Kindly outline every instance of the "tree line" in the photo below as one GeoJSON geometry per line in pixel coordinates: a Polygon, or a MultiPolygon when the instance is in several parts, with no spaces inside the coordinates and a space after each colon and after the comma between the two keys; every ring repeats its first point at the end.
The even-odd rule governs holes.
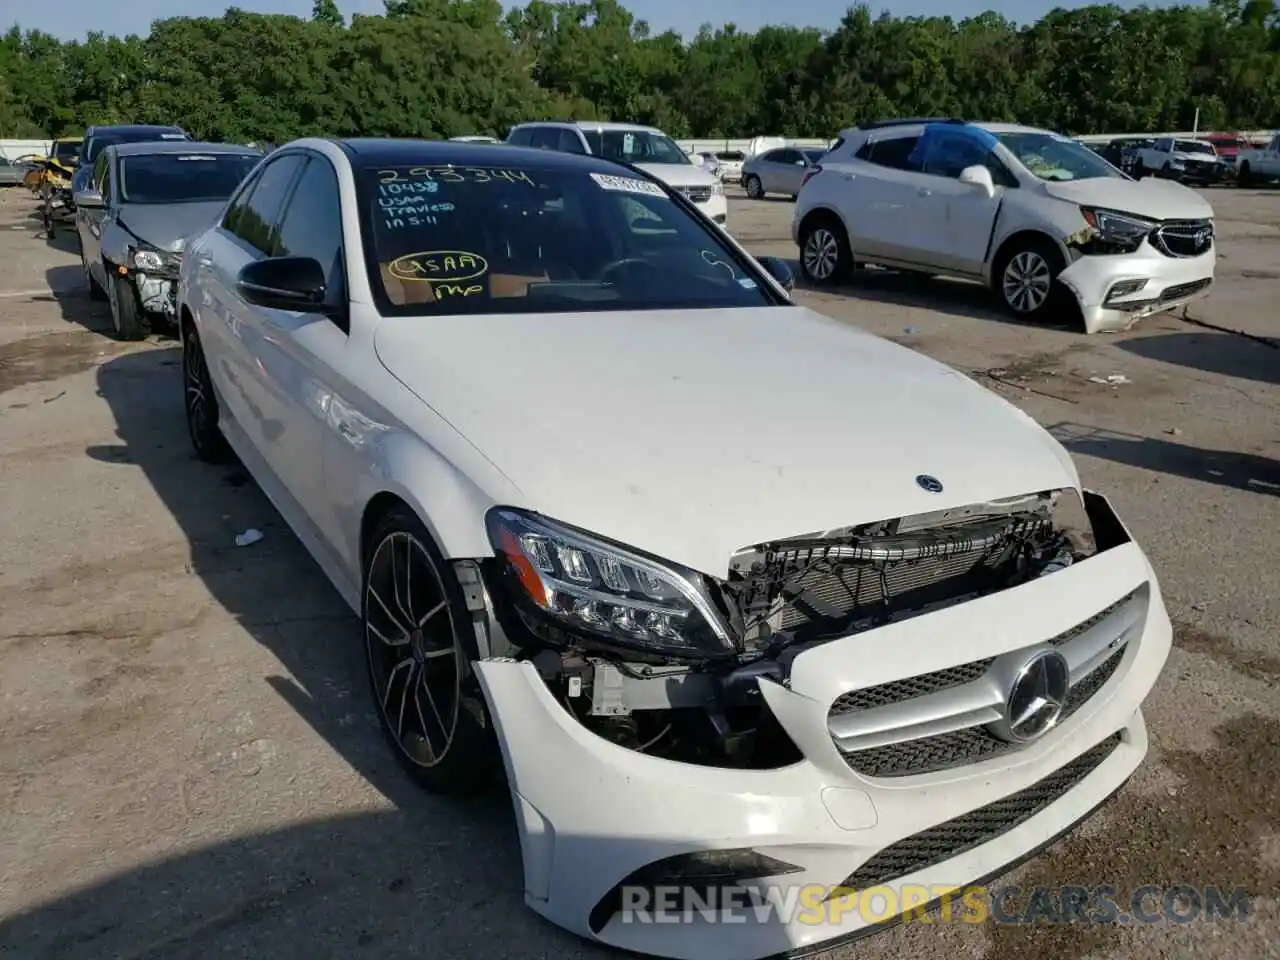
{"type": "Polygon", "coordinates": [[[1076,134],[1190,129],[1198,108],[1201,130],[1241,130],[1280,127],[1280,15],[1275,0],[1210,0],[1207,6],[1123,9],[1113,4],[1052,11],[1037,22],[1020,26],[993,12],[957,21],[949,17],[895,17],[862,4],[851,7],[834,31],[773,26],[750,32],[705,26],[690,40],[672,32],[655,33],[616,0],[531,3],[505,12],[501,0],[386,0],[384,15],[358,15],[345,24],[333,0],[316,0],[311,18],[250,13],[231,7],[221,17],[158,19],[145,37],[92,35],[73,43],[15,26],[0,38],[0,137],[72,136],[91,124],[117,122],[177,123],[201,139],[282,142],[303,135],[444,137],[468,134],[502,135],[519,120],[555,118],[626,120],[654,124],[675,137],[738,138],[761,134],[824,138],[865,117],[945,115],[1020,122],[1076,134]]]}

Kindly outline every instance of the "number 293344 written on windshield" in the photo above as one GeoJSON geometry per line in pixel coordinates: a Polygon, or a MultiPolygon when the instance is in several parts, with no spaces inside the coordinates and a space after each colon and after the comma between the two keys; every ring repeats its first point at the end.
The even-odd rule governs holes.
{"type": "Polygon", "coordinates": [[[378,184],[389,187],[398,187],[404,192],[431,192],[424,187],[429,183],[508,183],[513,184],[522,183],[532,187],[537,185],[525,171],[485,167],[468,167],[448,165],[428,165],[411,167],[382,169],[377,171],[378,184]]]}

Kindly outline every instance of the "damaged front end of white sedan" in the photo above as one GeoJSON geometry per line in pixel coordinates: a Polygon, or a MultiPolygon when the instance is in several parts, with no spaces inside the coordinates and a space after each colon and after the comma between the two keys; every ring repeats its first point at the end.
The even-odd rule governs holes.
{"type": "MultiPolygon", "coordinates": [[[[882,891],[890,904],[983,880],[1038,852],[1112,796],[1137,766],[1148,745],[1139,706],[1167,658],[1171,631],[1152,570],[1103,496],[1070,488],[751,545],[734,556],[725,578],[706,576],[529,512],[495,507],[487,521],[497,559],[484,562],[488,602],[478,624],[491,651],[508,652],[476,664],[502,747],[521,836],[527,904],[557,924],[617,947],[660,956],[730,960],[800,954],[874,930],[887,917],[847,906],[866,890],[882,891]]],[[[920,490],[943,489],[937,477],[919,476],[920,490]]]]}

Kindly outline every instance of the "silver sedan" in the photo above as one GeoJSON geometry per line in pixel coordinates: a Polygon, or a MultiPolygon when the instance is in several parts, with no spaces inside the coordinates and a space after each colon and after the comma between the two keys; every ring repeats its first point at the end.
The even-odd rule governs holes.
{"type": "Polygon", "coordinates": [[[809,148],[784,147],[767,151],[750,158],[743,165],[742,183],[750,199],[762,199],[769,194],[784,194],[794,199],[798,194],[807,176],[816,169],[821,158],[827,151],[823,149],[809,148]]]}

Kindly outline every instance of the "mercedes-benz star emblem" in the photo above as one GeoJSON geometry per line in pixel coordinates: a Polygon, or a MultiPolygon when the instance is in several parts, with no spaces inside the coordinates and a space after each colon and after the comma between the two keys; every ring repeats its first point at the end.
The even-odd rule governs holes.
{"type": "Polygon", "coordinates": [[[918,486],[927,492],[936,494],[943,492],[943,484],[937,479],[931,475],[917,475],[915,479],[918,486]]]}
{"type": "Polygon", "coordinates": [[[1061,717],[1070,686],[1070,669],[1062,655],[1052,650],[1043,650],[1036,653],[1021,666],[1010,685],[1003,712],[1004,716],[996,731],[1005,740],[1017,743],[1027,743],[1038,739],[1054,727],[1061,717]]]}

